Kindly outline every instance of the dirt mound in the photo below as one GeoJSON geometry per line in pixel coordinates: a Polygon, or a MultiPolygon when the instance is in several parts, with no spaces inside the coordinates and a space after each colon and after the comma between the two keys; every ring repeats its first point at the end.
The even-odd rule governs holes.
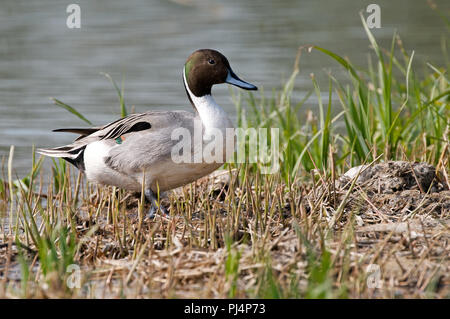
{"type": "Polygon", "coordinates": [[[364,165],[352,168],[339,178],[335,185],[335,191],[330,190],[330,187],[322,187],[321,191],[329,205],[335,206],[335,210],[344,201],[344,213],[352,211],[358,214],[362,214],[368,220],[388,221],[388,216],[397,217],[412,215],[433,213],[434,217],[442,218],[449,217],[450,209],[450,192],[447,184],[442,174],[437,174],[435,167],[426,163],[415,163],[403,161],[391,161],[370,166],[364,165]]]}
{"type": "Polygon", "coordinates": [[[364,165],[353,168],[348,171],[340,178],[339,182],[343,187],[350,182],[360,172],[357,181],[358,185],[365,188],[366,192],[391,194],[402,191],[411,190],[418,190],[424,193],[428,193],[440,192],[449,188],[441,181],[436,177],[436,170],[432,165],[425,163],[414,163],[403,161],[390,162],[382,163],[371,166],[364,165]]]}

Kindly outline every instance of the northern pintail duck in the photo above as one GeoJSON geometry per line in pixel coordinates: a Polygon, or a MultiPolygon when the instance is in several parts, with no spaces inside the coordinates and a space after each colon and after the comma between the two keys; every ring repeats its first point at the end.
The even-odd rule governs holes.
{"type": "Polygon", "coordinates": [[[172,153],[179,140],[173,139],[172,133],[175,129],[184,128],[191,134],[191,150],[195,153],[205,143],[204,139],[214,130],[219,129],[223,136],[222,145],[226,145],[226,129],[233,126],[226,113],[215,101],[211,95],[211,87],[216,84],[228,83],[247,90],[257,90],[257,87],[240,79],[232,70],[226,57],[217,51],[209,49],[196,50],[188,57],[183,69],[183,82],[189,99],[196,113],[181,111],[151,111],[139,114],[132,114],[101,127],[89,128],[74,128],[58,129],[53,131],[81,134],[72,144],[54,148],[37,150],[44,155],[63,158],[84,172],[88,180],[96,183],[110,185],[133,191],[140,191],[144,188],[145,196],[152,204],[148,215],[153,216],[157,208],[156,193],[166,191],[187,184],[207,175],[221,166],[224,162],[196,161],[194,163],[173,161],[172,153]],[[194,138],[195,123],[200,123],[202,139],[194,138]]]}

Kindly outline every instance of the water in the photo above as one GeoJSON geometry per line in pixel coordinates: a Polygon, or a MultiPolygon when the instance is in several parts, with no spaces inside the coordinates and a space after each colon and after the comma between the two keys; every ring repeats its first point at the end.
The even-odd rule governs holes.
{"type": "MultiPolygon", "coordinates": [[[[31,146],[43,147],[62,145],[71,141],[74,135],[50,132],[55,128],[86,125],[77,118],[52,104],[49,98],[55,97],[75,107],[97,126],[116,119],[119,113],[117,96],[108,80],[99,73],[108,72],[120,84],[123,78],[126,102],[138,112],[149,110],[191,109],[181,81],[181,70],[187,55],[199,48],[216,48],[227,56],[235,72],[243,79],[267,90],[278,88],[291,72],[298,45],[316,44],[351,58],[357,64],[364,65],[367,59],[368,43],[358,13],[374,1],[329,0],[325,1],[267,1],[135,0],[76,0],[81,8],[81,29],[67,29],[66,24],[66,6],[71,2],[52,0],[0,0],[0,158],[7,157],[11,143],[16,146],[14,168],[21,177],[28,171],[31,164],[31,146]]],[[[429,61],[436,64],[443,63],[440,45],[445,25],[424,1],[399,0],[395,1],[378,0],[381,10],[381,29],[372,30],[382,46],[389,46],[394,30],[400,32],[406,48],[416,50],[416,61],[429,61]]],[[[340,76],[342,71],[337,64],[320,52],[302,56],[301,73],[297,82],[297,98],[311,89],[310,72],[323,77],[327,69],[340,76]]],[[[234,108],[226,85],[213,89],[216,99],[234,118],[234,108]]],[[[450,10],[450,1],[435,1],[442,12],[450,10]]],[[[313,99],[308,106],[314,107],[313,99]]]]}

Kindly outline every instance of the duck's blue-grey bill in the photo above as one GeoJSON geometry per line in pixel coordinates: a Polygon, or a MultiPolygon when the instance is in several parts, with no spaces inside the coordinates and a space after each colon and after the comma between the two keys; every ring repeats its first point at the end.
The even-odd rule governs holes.
{"type": "Polygon", "coordinates": [[[234,85],[243,89],[250,90],[257,90],[257,87],[251,84],[240,79],[237,76],[232,70],[229,70],[228,75],[225,81],[227,83],[234,85]]]}

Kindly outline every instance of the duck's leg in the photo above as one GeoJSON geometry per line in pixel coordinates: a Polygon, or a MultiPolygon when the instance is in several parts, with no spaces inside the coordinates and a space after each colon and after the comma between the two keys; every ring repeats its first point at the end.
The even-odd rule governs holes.
{"type": "MultiPolygon", "coordinates": [[[[155,195],[151,189],[146,189],[144,193],[147,200],[150,201],[151,205],[151,207],[148,213],[148,217],[152,219],[154,218],[158,209],[157,197],[155,195]]],[[[164,215],[169,216],[169,214],[167,210],[164,206],[160,205],[159,204],[159,208],[164,215]]]]}

